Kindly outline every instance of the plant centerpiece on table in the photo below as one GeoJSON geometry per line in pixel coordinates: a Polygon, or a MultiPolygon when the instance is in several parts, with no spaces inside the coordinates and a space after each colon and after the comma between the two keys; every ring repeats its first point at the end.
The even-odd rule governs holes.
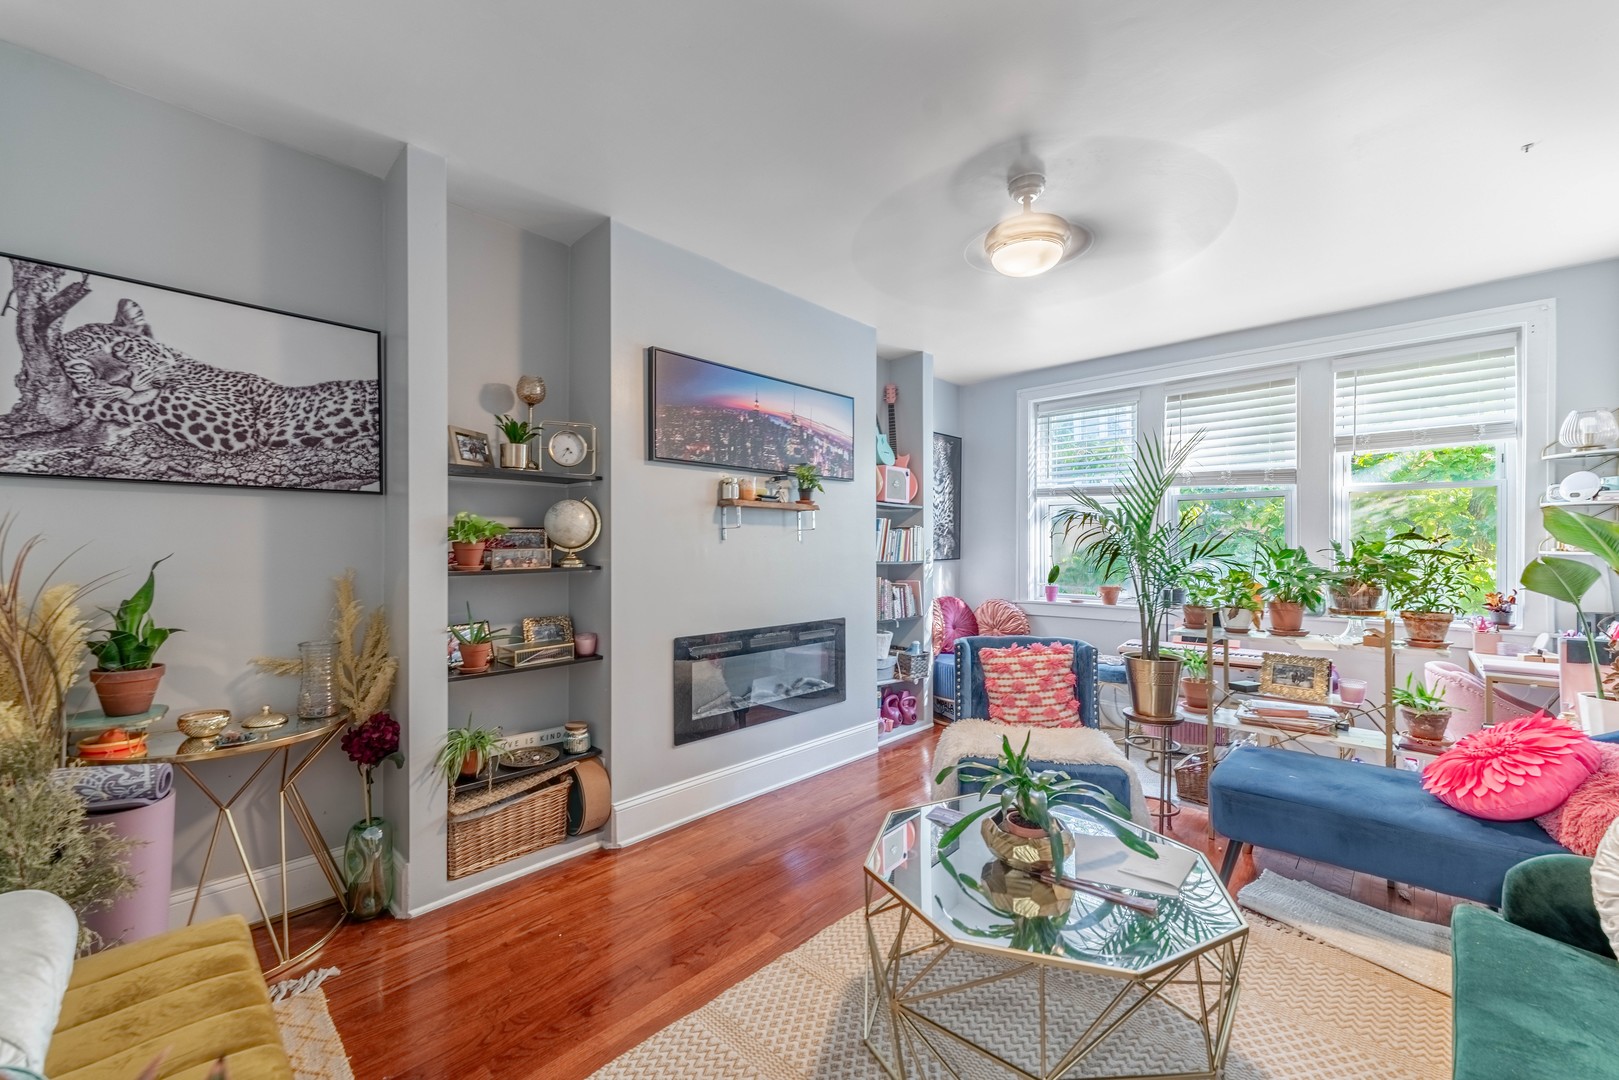
{"type": "Polygon", "coordinates": [[[507,630],[493,630],[487,621],[479,621],[474,618],[468,601],[466,623],[452,626],[451,631],[457,640],[461,659],[460,669],[463,674],[476,674],[488,670],[496,636],[506,634],[507,630]]]}
{"type": "Polygon", "coordinates": [[[155,568],[170,555],[153,563],[146,580],[134,594],[119,604],[117,612],[105,612],[112,620],[112,626],[99,632],[103,637],[84,643],[98,663],[89,676],[107,717],[137,716],[150,709],[166,667],[154,659],[158,650],[177,629],[156,627],[150,615],[155,593],[155,568]]]}
{"type": "Polygon", "coordinates": [[[825,490],[820,470],[813,463],[801,463],[792,467],[791,472],[797,486],[797,502],[804,504],[812,503],[816,492],[825,490]]]}
{"type": "Polygon", "coordinates": [[[1276,633],[1294,635],[1302,633],[1303,618],[1307,610],[1318,610],[1323,604],[1325,587],[1329,574],[1327,570],[1313,563],[1305,549],[1278,543],[1265,543],[1259,550],[1257,577],[1268,602],[1271,628],[1276,633]]]}
{"type": "Polygon", "coordinates": [[[954,843],[973,822],[983,819],[981,830],[986,843],[999,860],[1017,869],[1031,871],[1062,867],[1066,852],[1072,849],[1072,838],[1052,812],[1058,798],[1080,796],[1100,803],[1107,813],[1086,802],[1072,803],[1067,808],[1097,820],[1132,850],[1156,859],[1157,852],[1126,825],[1131,813],[1106,790],[1087,781],[1073,779],[1057,771],[1034,772],[1029,765],[1028,751],[1030,736],[1026,735],[1022,750],[1013,752],[1009,739],[1003,735],[1001,755],[996,763],[962,762],[941,769],[934,782],[939,784],[954,773],[961,782],[981,783],[984,793],[999,791],[999,801],[989,801],[965,815],[941,835],[938,846],[942,850],[954,843]]]}
{"type": "Polygon", "coordinates": [[[1168,452],[1157,438],[1141,439],[1124,478],[1103,497],[1075,489],[1067,494],[1070,504],[1058,510],[1053,522],[1062,524],[1064,535],[1100,569],[1104,581],[1118,574],[1127,578],[1134,592],[1138,609],[1140,655],[1125,657],[1134,713],[1164,719],[1175,715],[1180,656],[1167,654],[1161,644],[1161,629],[1169,606],[1165,600],[1184,567],[1204,562],[1221,563],[1229,533],[1212,533],[1198,522],[1198,512],[1188,505],[1174,521],[1162,518],[1161,510],[1202,437],[1201,431],[1168,452]]]}
{"type": "Polygon", "coordinates": [[[1212,688],[1207,658],[1203,652],[1188,647],[1178,651],[1183,663],[1180,685],[1182,700],[1189,710],[1202,712],[1208,709],[1212,688]]]}
{"type": "Polygon", "coordinates": [[[1207,627],[1210,612],[1216,604],[1219,580],[1217,573],[1210,567],[1200,566],[1189,569],[1182,575],[1181,580],[1185,593],[1185,600],[1183,608],[1183,622],[1186,629],[1203,629],[1207,627]]]}
{"type": "Polygon", "coordinates": [[[1332,541],[1333,563],[1327,581],[1333,612],[1340,614],[1382,614],[1387,583],[1391,573],[1404,562],[1400,546],[1386,537],[1363,536],[1353,538],[1347,547],[1338,541],[1332,541]]]}
{"type": "MultiPolygon", "coordinates": [[[[1584,639],[1595,682],[1595,692],[1580,692],[1576,703],[1585,729],[1592,734],[1619,730],[1619,659],[1607,673],[1603,672],[1596,629],[1582,608],[1584,597],[1603,576],[1600,568],[1587,562],[1561,556],[1549,555],[1536,558],[1526,566],[1520,579],[1523,587],[1574,607],[1578,631],[1584,639]]],[[[1544,507],[1543,524],[1552,538],[1567,547],[1598,556],[1613,573],[1619,573],[1619,523],[1595,516],[1579,514],[1560,507],[1544,507]]]]}
{"type": "Polygon", "coordinates": [[[1251,571],[1244,567],[1230,567],[1217,582],[1215,598],[1222,615],[1222,623],[1226,632],[1234,634],[1245,634],[1257,627],[1263,610],[1262,587],[1251,571]]]}
{"type": "Polygon", "coordinates": [[[540,434],[540,429],[529,422],[518,420],[509,415],[499,415],[494,418],[506,442],[500,446],[500,468],[523,470],[529,468],[530,442],[540,434]]]}
{"type": "Polygon", "coordinates": [[[1469,555],[1450,546],[1451,538],[1441,532],[1430,537],[1415,530],[1398,534],[1392,538],[1389,572],[1387,582],[1390,603],[1400,616],[1410,644],[1420,647],[1438,647],[1446,642],[1449,629],[1472,588],[1469,555]]]}
{"type": "Polygon", "coordinates": [[[1392,697],[1406,723],[1409,737],[1414,740],[1435,745],[1444,745],[1445,735],[1453,710],[1446,705],[1443,687],[1431,688],[1416,681],[1415,673],[1410,673],[1402,687],[1394,689],[1392,697]]]}
{"type": "Polygon", "coordinates": [[[1486,593],[1484,605],[1487,616],[1494,626],[1511,628],[1514,624],[1514,617],[1518,594],[1514,590],[1508,593],[1492,591],[1486,593]]]}
{"type": "Polygon", "coordinates": [[[455,514],[447,529],[447,538],[454,552],[457,570],[481,570],[483,557],[488,541],[505,533],[509,529],[505,525],[466,511],[460,511],[455,514]]]}
{"type": "Polygon", "coordinates": [[[387,712],[380,712],[346,729],[341,740],[341,747],[356,766],[362,780],[364,818],[349,829],[344,851],[345,905],[350,916],[359,920],[374,918],[386,911],[394,897],[393,836],[390,824],[372,811],[372,788],[375,769],[385,762],[402,769],[405,760],[400,752],[400,727],[387,712]]]}
{"type": "Polygon", "coordinates": [[[458,779],[477,777],[498,754],[502,734],[499,728],[473,727],[473,715],[469,713],[467,726],[450,728],[435,761],[436,767],[452,786],[458,779]]]}

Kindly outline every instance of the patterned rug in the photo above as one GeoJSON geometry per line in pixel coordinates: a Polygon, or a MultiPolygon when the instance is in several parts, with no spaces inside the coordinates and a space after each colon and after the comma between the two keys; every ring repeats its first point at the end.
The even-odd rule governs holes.
{"type": "Polygon", "coordinates": [[[324,992],[317,988],[285,996],[272,1003],[296,1080],[355,1080],[344,1046],[329,1012],[324,992]]]}
{"type": "MultiPolygon", "coordinates": [[[[1370,962],[1253,914],[1226,1074],[1227,1080],[1449,1080],[1452,1025],[1449,998],[1370,962]]],[[[688,1080],[882,1080],[884,1075],[861,1041],[864,975],[868,967],[862,915],[857,911],[598,1071],[593,1080],[639,1080],[659,1076],[688,1080]]],[[[1191,1067],[1196,1029],[1177,1011],[1156,1002],[1143,1006],[1103,1048],[1107,1053],[1069,1076],[1174,1072],[1191,1067]]],[[[1016,980],[1007,980],[964,994],[935,999],[937,1017],[957,1029],[994,1040],[1010,1000],[1028,1000],[1016,980]]],[[[1075,978],[1068,993],[1050,996],[1054,1023],[1074,1024],[1114,983],[1075,978]]],[[[961,965],[949,978],[995,973],[996,960],[958,952],[946,962],[961,965]]],[[[1000,1078],[1013,1075],[958,1054],[955,1063],[964,1077],[1000,1078]]],[[[928,1078],[949,1075],[936,1066],[920,1073],[928,1078]]],[[[1006,1056],[1017,1060],[1026,1048],[1011,1046],[1006,1056]]]]}

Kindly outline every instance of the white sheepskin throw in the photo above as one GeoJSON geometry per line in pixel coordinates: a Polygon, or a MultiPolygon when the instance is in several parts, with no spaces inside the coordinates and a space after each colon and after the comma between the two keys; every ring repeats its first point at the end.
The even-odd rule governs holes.
{"type": "MultiPolygon", "coordinates": [[[[1031,760],[1067,764],[1114,765],[1123,771],[1129,784],[1131,817],[1137,824],[1149,824],[1151,819],[1134,769],[1105,732],[1090,727],[1054,728],[1001,724],[979,719],[961,719],[946,727],[935,748],[933,759],[933,774],[970,756],[997,759],[1001,753],[1003,736],[1010,739],[1014,750],[1020,750],[1027,735],[1031,760]]],[[[960,794],[956,776],[952,772],[943,783],[934,785],[936,799],[950,798],[960,794]]]]}

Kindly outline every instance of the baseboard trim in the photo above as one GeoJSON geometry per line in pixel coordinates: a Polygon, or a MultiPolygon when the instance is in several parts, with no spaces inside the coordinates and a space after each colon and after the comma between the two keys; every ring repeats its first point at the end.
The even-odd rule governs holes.
{"type": "MultiPolygon", "coordinates": [[[[253,925],[262,922],[263,916],[254,900],[252,888],[245,872],[230,876],[215,878],[204,885],[194,921],[201,921],[238,913],[253,925]]],[[[331,899],[331,889],[315,857],[311,854],[289,860],[287,866],[287,906],[293,911],[331,899]]],[[[255,880],[266,908],[274,915],[279,915],[281,907],[281,875],[279,865],[255,868],[255,880]]],[[[196,891],[190,888],[171,892],[169,908],[169,922],[171,929],[186,926],[196,891]]],[[[332,855],[340,866],[343,854],[342,848],[333,848],[332,855]]]]}
{"type": "MultiPolygon", "coordinates": [[[[558,864],[600,849],[605,845],[593,835],[585,837],[570,837],[558,844],[517,860],[508,868],[494,868],[482,874],[492,876],[473,875],[469,883],[447,895],[414,908],[408,907],[408,897],[398,894],[391,912],[396,918],[414,918],[467,899],[477,894],[558,864]]],[[[402,874],[402,880],[408,881],[409,876],[407,872],[402,874]]],[[[463,885],[460,880],[452,885],[463,885]]]]}
{"type": "Polygon", "coordinates": [[[875,725],[865,721],[858,726],[836,732],[769,754],[662,787],[613,803],[613,832],[608,848],[625,847],[733,805],[876,753],[875,725]]]}

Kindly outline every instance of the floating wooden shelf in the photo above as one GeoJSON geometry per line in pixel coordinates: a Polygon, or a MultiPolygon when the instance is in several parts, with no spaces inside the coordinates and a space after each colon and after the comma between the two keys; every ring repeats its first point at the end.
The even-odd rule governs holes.
{"type": "Polygon", "coordinates": [[[716,502],[720,512],[720,532],[722,542],[726,540],[729,532],[742,527],[744,510],[751,509],[766,510],[795,514],[798,541],[802,542],[804,533],[815,529],[814,513],[820,509],[816,503],[734,499],[721,498],[716,502]],[[736,509],[735,522],[727,520],[727,510],[736,509]],[[809,528],[805,529],[804,514],[811,514],[809,528]]]}
{"type": "Polygon", "coordinates": [[[920,512],[923,508],[922,504],[910,503],[897,503],[878,501],[876,507],[878,511],[905,512],[920,512]]]}
{"type": "Polygon", "coordinates": [[[572,485],[598,482],[601,478],[598,474],[585,476],[552,474],[537,470],[523,470],[457,465],[448,465],[448,476],[453,479],[468,479],[556,485],[572,485]]]}
{"type": "Polygon", "coordinates": [[[731,507],[785,511],[809,512],[820,509],[817,503],[787,502],[765,500],[720,499],[717,504],[722,507],[731,507]]]}
{"type": "Polygon", "coordinates": [[[450,682],[483,679],[516,674],[544,671],[601,661],[603,657],[599,654],[545,663],[514,667],[492,662],[488,670],[473,674],[462,673],[457,669],[451,669],[448,678],[450,682]]]}
{"type": "MultiPolygon", "coordinates": [[[[581,754],[572,754],[562,753],[560,757],[542,765],[522,767],[511,767],[500,764],[496,764],[493,782],[497,784],[517,779],[537,773],[556,769],[577,763],[584,760],[600,757],[602,752],[599,748],[594,747],[581,754]]],[[[454,792],[459,793],[487,786],[491,780],[486,774],[475,778],[458,780],[452,785],[454,792]]]]}
{"type": "Polygon", "coordinates": [[[578,567],[567,567],[555,566],[547,568],[531,568],[495,571],[486,569],[474,571],[460,571],[451,569],[447,571],[449,578],[456,579],[498,578],[529,574],[567,574],[599,571],[603,569],[598,565],[588,564],[578,567]]]}

